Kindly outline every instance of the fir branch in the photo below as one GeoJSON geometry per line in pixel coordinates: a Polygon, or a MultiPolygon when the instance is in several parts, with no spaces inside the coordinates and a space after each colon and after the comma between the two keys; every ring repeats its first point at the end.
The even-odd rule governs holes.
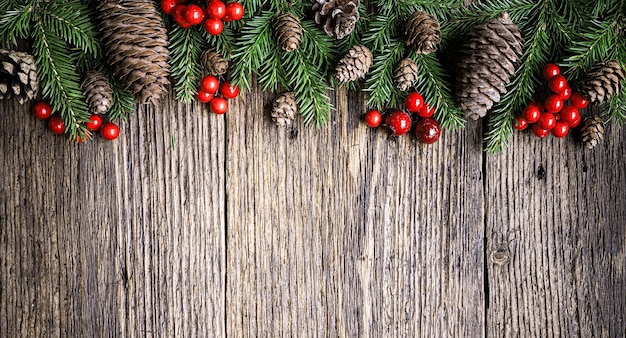
{"type": "Polygon", "coordinates": [[[399,27],[395,15],[386,15],[382,14],[374,17],[373,21],[371,23],[368,31],[364,34],[363,41],[373,53],[383,52],[385,48],[391,45],[393,41],[399,39],[400,35],[399,27]]]}
{"type": "Polygon", "coordinates": [[[626,81],[622,81],[621,87],[621,91],[616,95],[612,96],[606,109],[601,115],[610,117],[608,119],[615,119],[618,126],[622,126],[626,120],[626,81]]]}
{"type": "Polygon", "coordinates": [[[118,119],[126,120],[134,113],[135,105],[134,99],[132,95],[127,91],[124,88],[119,82],[110,80],[112,87],[112,104],[108,111],[108,115],[110,120],[120,120],[118,119]]]}
{"type": "Polygon", "coordinates": [[[268,0],[238,0],[243,6],[245,10],[245,18],[253,18],[258,16],[261,14],[262,10],[267,4],[268,0]]]}
{"type": "MultiPolygon", "coordinates": [[[[1,13],[0,22],[0,45],[2,48],[11,49],[11,47],[17,45],[17,39],[25,39],[29,38],[31,34],[33,14],[34,12],[34,5],[29,3],[30,4],[25,4],[18,7],[6,7],[7,10],[1,13]]],[[[15,5],[15,2],[8,1],[7,6],[15,5]]],[[[1,4],[0,8],[4,8],[5,4],[1,4]]]]}
{"type": "Polygon", "coordinates": [[[199,26],[194,26],[186,29],[176,24],[169,32],[171,64],[171,74],[175,82],[174,88],[176,93],[176,98],[184,102],[191,102],[197,93],[197,90],[200,80],[202,69],[200,61],[202,52],[206,47],[206,43],[202,34],[199,26]]]}
{"type": "Polygon", "coordinates": [[[234,43],[235,39],[235,33],[229,25],[225,25],[222,34],[215,36],[211,35],[204,29],[200,29],[205,40],[207,45],[213,47],[217,53],[221,54],[225,59],[230,61],[235,47],[234,43]]]}
{"type": "Polygon", "coordinates": [[[367,105],[380,110],[390,107],[399,107],[401,106],[404,95],[395,85],[393,79],[393,75],[395,67],[403,57],[405,49],[404,42],[397,40],[392,40],[389,44],[384,47],[382,51],[375,55],[373,64],[365,84],[365,91],[368,95],[367,105]]]}
{"type": "Polygon", "coordinates": [[[42,20],[47,29],[61,37],[73,46],[87,54],[97,57],[101,54],[101,45],[97,28],[91,20],[96,15],[91,10],[79,1],[66,1],[62,4],[55,2],[43,2],[38,10],[42,20]]]}
{"type": "Polygon", "coordinates": [[[589,25],[586,30],[581,33],[581,39],[567,47],[567,52],[571,55],[561,63],[561,66],[566,67],[566,74],[573,79],[577,79],[592,66],[598,62],[607,60],[616,57],[620,49],[615,47],[618,42],[617,27],[617,23],[608,21],[604,22],[593,21],[589,21],[589,25]]]}
{"type": "Polygon", "coordinates": [[[401,0],[379,0],[374,2],[377,4],[379,13],[389,16],[395,16],[402,20],[406,20],[410,15],[419,10],[435,15],[440,20],[447,17],[453,10],[463,5],[463,0],[439,1],[441,0],[415,0],[411,1],[401,0]]]}
{"type": "Polygon", "coordinates": [[[284,52],[276,45],[269,54],[258,74],[259,76],[258,80],[263,90],[269,90],[276,91],[280,87],[289,88],[289,82],[287,74],[283,66],[281,55],[284,52]]]}

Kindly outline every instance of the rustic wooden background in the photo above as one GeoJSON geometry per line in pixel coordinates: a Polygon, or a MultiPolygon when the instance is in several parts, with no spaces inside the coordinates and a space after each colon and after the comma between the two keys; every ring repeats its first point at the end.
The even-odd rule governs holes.
{"type": "Polygon", "coordinates": [[[438,143],[425,147],[409,136],[393,140],[381,131],[369,129],[358,118],[365,108],[361,94],[339,90],[333,97],[337,110],[328,126],[317,129],[298,125],[293,129],[276,129],[264,108],[271,97],[254,90],[233,101],[226,116],[215,115],[199,104],[185,105],[169,100],[159,107],[140,107],[114,143],[98,139],[78,145],[51,133],[23,107],[12,101],[0,102],[0,337],[76,336],[164,336],[411,337],[545,336],[624,337],[626,328],[626,150],[623,130],[610,125],[606,141],[591,151],[582,147],[575,137],[539,140],[528,133],[517,133],[504,154],[483,153],[481,124],[473,121],[461,132],[446,132],[438,143]]]}

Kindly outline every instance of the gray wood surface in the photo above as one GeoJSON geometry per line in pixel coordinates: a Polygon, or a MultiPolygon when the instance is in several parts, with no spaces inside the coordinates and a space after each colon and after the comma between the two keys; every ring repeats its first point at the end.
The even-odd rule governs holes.
{"type": "Polygon", "coordinates": [[[539,140],[526,133],[517,133],[510,148],[500,155],[482,153],[482,125],[473,121],[461,132],[448,132],[433,146],[422,146],[409,136],[391,140],[384,132],[369,129],[358,120],[365,107],[361,95],[339,90],[334,97],[337,110],[328,126],[317,129],[300,125],[286,131],[273,126],[265,110],[271,97],[254,90],[233,101],[226,116],[213,115],[200,105],[181,105],[168,100],[158,107],[142,107],[122,128],[122,136],[112,143],[97,139],[78,146],[52,134],[24,108],[9,100],[0,105],[0,336],[225,336],[372,337],[451,336],[624,336],[626,323],[625,246],[626,169],[623,131],[611,127],[606,142],[592,151],[583,149],[574,138],[539,140]]]}

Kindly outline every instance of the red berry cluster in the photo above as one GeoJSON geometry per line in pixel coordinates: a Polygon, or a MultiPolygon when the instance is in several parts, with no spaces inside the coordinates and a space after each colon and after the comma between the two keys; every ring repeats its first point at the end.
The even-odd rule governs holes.
{"type": "Polygon", "coordinates": [[[161,8],[165,14],[172,15],[177,24],[184,28],[188,28],[195,25],[203,24],[207,32],[212,35],[216,36],[221,34],[224,28],[223,22],[227,22],[240,20],[244,14],[244,8],[242,4],[238,2],[231,2],[227,4],[219,0],[211,0],[205,5],[193,3],[183,0],[161,0],[161,8]]]}
{"type": "MultiPolygon", "coordinates": [[[[441,132],[441,128],[437,121],[432,118],[434,112],[434,108],[430,108],[421,95],[417,92],[410,92],[405,101],[405,110],[392,110],[384,117],[384,125],[386,125],[394,136],[400,136],[406,134],[414,127],[415,136],[423,143],[427,144],[431,144],[435,142],[439,139],[441,132]]],[[[375,128],[379,126],[383,123],[383,114],[379,111],[374,109],[367,112],[364,117],[365,123],[370,127],[375,128]]]]}
{"type": "MultiPolygon", "coordinates": [[[[46,101],[39,101],[32,107],[33,115],[38,119],[43,120],[47,120],[47,124],[50,131],[55,134],[64,134],[66,127],[62,119],[58,116],[53,116],[52,108],[46,101]]],[[[89,130],[95,132],[99,130],[102,137],[108,140],[113,140],[117,138],[120,132],[119,128],[115,123],[109,122],[105,123],[100,115],[93,114],[85,125],[89,130]]],[[[84,141],[78,137],[75,141],[80,143],[84,141]]]]}
{"type": "Polygon", "coordinates": [[[576,92],[572,93],[572,89],[568,84],[567,79],[562,75],[559,67],[556,64],[550,63],[543,67],[542,74],[543,78],[547,81],[547,86],[550,92],[543,103],[537,103],[533,102],[528,105],[517,119],[516,123],[514,127],[519,130],[523,130],[532,124],[533,131],[536,136],[542,138],[547,136],[551,132],[556,138],[562,138],[566,136],[571,128],[578,126],[581,121],[581,116],[579,110],[588,106],[589,102],[580,92],[576,92]],[[569,99],[570,104],[566,105],[569,99]]]}
{"type": "Polygon", "coordinates": [[[216,114],[225,114],[228,108],[228,103],[226,99],[231,99],[237,97],[240,90],[238,86],[233,84],[229,81],[225,81],[221,83],[217,77],[212,75],[208,75],[203,77],[200,84],[197,95],[198,100],[203,103],[209,103],[211,110],[216,114]]]}

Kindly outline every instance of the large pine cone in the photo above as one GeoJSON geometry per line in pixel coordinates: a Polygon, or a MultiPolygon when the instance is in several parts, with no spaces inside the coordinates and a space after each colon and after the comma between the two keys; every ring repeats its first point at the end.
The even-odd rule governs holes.
{"type": "Polygon", "coordinates": [[[405,45],[414,47],[417,53],[427,54],[436,51],[437,45],[441,41],[440,36],[440,25],[435,16],[421,11],[417,11],[410,16],[405,25],[405,45]]]}
{"type": "Polygon", "coordinates": [[[337,39],[341,39],[350,34],[354,29],[359,18],[359,0],[315,0],[312,8],[315,13],[315,23],[322,25],[326,34],[337,39]]]}
{"type": "Polygon", "coordinates": [[[201,56],[202,61],[205,75],[214,75],[216,76],[225,74],[228,70],[229,64],[227,60],[221,55],[212,49],[208,49],[203,52],[201,56]]]}
{"type": "Polygon", "coordinates": [[[112,88],[107,78],[100,71],[88,71],[86,74],[81,86],[90,111],[96,114],[106,114],[106,113],[112,104],[112,88]]]}
{"type": "Polygon", "coordinates": [[[290,52],[297,49],[300,45],[302,41],[302,27],[298,18],[298,17],[291,13],[287,12],[280,15],[276,20],[274,24],[274,30],[279,44],[283,50],[290,52]]]}
{"type": "Polygon", "coordinates": [[[614,60],[609,60],[611,61],[602,62],[595,65],[588,70],[586,74],[582,89],[583,94],[593,103],[598,104],[610,99],[613,95],[620,92],[623,84],[622,83],[626,77],[626,73],[618,61],[614,60]]]}
{"type": "Polygon", "coordinates": [[[169,57],[167,32],[154,2],[150,0],[105,0],[98,5],[100,28],[109,64],[113,67],[115,77],[120,79],[125,88],[131,92],[138,103],[143,104],[150,102],[157,104],[162,96],[167,93],[169,69],[168,61],[169,57]]]}
{"type": "Polygon", "coordinates": [[[290,125],[293,121],[298,113],[298,108],[295,96],[293,92],[288,92],[279,96],[273,101],[273,105],[271,113],[272,120],[276,123],[276,125],[284,127],[290,125]]]}
{"type": "Polygon", "coordinates": [[[340,60],[336,69],[336,77],[340,83],[345,83],[356,80],[361,78],[365,78],[366,75],[373,62],[373,56],[371,52],[367,47],[360,45],[356,45],[349,49],[345,56],[340,60]]]}
{"type": "Polygon", "coordinates": [[[27,53],[0,49],[0,100],[15,96],[20,104],[24,103],[28,100],[32,100],[37,96],[39,88],[36,63],[34,57],[27,53]]]}
{"type": "Polygon", "coordinates": [[[589,150],[594,147],[603,139],[605,131],[604,127],[604,123],[603,119],[599,116],[593,116],[586,119],[581,129],[581,135],[583,143],[589,150]]]}
{"type": "Polygon", "coordinates": [[[394,72],[394,80],[398,88],[402,91],[406,91],[410,88],[414,86],[417,80],[418,74],[418,68],[416,63],[410,58],[405,58],[400,61],[394,72]]]}
{"type": "Polygon", "coordinates": [[[461,55],[458,67],[456,98],[460,108],[466,115],[475,120],[485,116],[495,103],[499,102],[502,94],[506,93],[506,86],[511,80],[520,62],[523,40],[519,29],[510,19],[506,12],[499,17],[477,25],[471,29],[461,50],[461,55]]]}

